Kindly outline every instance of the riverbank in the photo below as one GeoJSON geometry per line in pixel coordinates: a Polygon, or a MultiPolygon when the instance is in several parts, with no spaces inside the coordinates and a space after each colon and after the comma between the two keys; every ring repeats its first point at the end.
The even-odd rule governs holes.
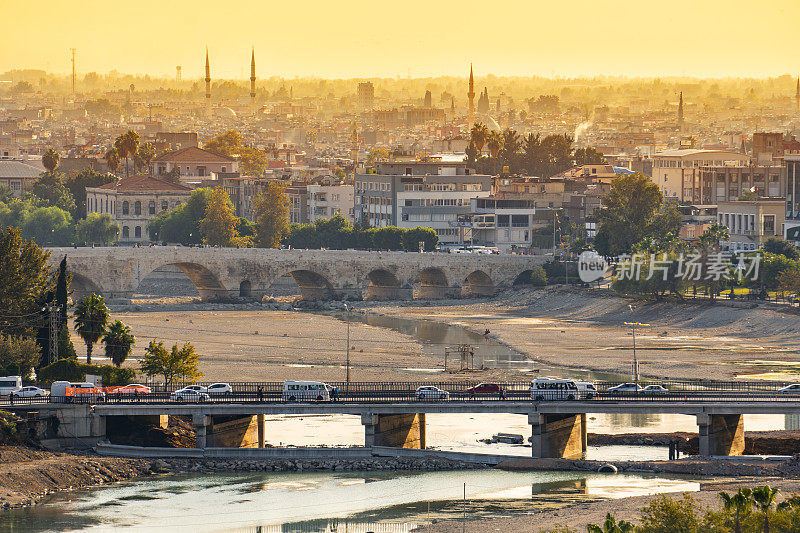
{"type": "Polygon", "coordinates": [[[6,509],[33,505],[42,498],[52,493],[90,486],[127,480],[155,473],[151,461],[145,460],[70,454],[41,451],[21,446],[1,446],[0,451],[0,507],[6,509]]]}
{"type": "Polygon", "coordinates": [[[482,333],[489,328],[491,337],[542,364],[620,374],[629,374],[633,346],[630,327],[624,322],[642,322],[650,325],[636,330],[636,349],[642,376],[655,379],[693,379],[698,377],[725,380],[743,376],[791,380],[800,370],[797,360],[797,345],[800,340],[800,316],[796,310],[773,305],[748,302],[665,301],[655,302],[623,297],[611,291],[565,287],[525,288],[505,292],[486,300],[450,300],[423,302],[363,302],[359,307],[385,316],[431,320],[462,327],[482,333]]]}

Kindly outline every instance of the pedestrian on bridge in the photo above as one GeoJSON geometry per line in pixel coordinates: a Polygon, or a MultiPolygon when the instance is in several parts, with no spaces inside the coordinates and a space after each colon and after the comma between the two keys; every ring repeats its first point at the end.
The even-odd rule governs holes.
{"type": "Polygon", "coordinates": [[[263,402],[264,393],[263,395],[263,386],[260,386],[257,388],[258,402],[261,403],[263,402]]]}

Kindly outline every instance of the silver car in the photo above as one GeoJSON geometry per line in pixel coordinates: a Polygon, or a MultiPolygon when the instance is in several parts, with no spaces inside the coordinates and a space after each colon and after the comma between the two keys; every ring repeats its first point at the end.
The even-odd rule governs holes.
{"type": "Polygon", "coordinates": [[[199,402],[205,402],[211,399],[208,393],[203,392],[199,392],[193,389],[185,388],[173,392],[170,396],[170,400],[180,402],[188,402],[192,403],[199,402]]]}
{"type": "Polygon", "coordinates": [[[449,392],[445,391],[434,386],[422,386],[415,390],[415,398],[419,400],[434,399],[447,400],[450,396],[449,392]]]}

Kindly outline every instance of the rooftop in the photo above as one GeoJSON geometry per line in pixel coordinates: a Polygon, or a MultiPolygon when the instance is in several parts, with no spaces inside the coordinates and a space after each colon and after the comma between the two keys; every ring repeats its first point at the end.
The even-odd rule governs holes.
{"type": "Polygon", "coordinates": [[[163,191],[182,192],[191,193],[190,188],[180,184],[170,182],[149,176],[140,175],[120,179],[114,182],[97,187],[95,189],[108,190],[114,190],[118,192],[132,192],[163,191]]]}
{"type": "Polygon", "coordinates": [[[191,146],[160,155],[151,160],[155,163],[160,162],[191,162],[195,161],[212,162],[234,162],[234,158],[218,154],[198,147],[191,146]]]}
{"type": "Polygon", "coordinates": [[[41,170],[31,165],[19,161],[11,160],[0,160],[0,178],[18,178],[22,179],[29,178],[37,178],[41,175],[41,170]]]}

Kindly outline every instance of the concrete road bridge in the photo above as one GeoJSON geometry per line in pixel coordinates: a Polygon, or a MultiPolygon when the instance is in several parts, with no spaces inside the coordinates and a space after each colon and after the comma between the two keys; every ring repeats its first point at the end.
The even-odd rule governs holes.
{"type": "Polygon", "coordinates": [[[169,265],[179,268],[193,283],[204,301],[246,299],[257,299],[270,294],[273,283],[289,274],[299,286],[303,298],[309,300],[340,299],[436,299],[452,297],[489,296],[497,290],[524,281],[534,267],[546,261],[543,256],[388,252],[344,250],[298,250],[210,248],[169,246],[141,247],[49,248],[51,264],[55,267],[66,254],[73,279],[73,289],[77,295],[95,292],[113,301],[129,301],[145,277],[158,268],[169,265]]]}
{"type": "Polygon", "coordinates": [[[526,416],[531,429],[532,456],[539,458],[577,458],[585,454],[587,447],[587,413],[632,414],[670,413],[694,416],[697,420],[700,454],[706,456],[742,455],[745,445],[743,415],[748,414],[800,414],[800,397],[755,394],[749,398],[740,394],[717,393],[713,396],[697,397],[678,395],[661,398],[624,397],[566,401],[498,400],[478,400],[462,399],[439,401],[393,400],[389,401],[353,400],[330,402],[290,402],[236,398],[222,398],[200,403],[178,403],[167,401],[168,397],[93,404],[58,404],[45,401],[24,403],[4,408],[21,413],[35,411],[40,418],[58,417],[58,436],[66,443],[78,442],[92,444],[106,439],[113,427],[126,426],[137,419],[165,427],[169,416],[178,416],[191,421],[195,429],[197,448],[216,447],[264,447],[269,428],[266,415],[353,415],[359,417],[364,428],[364,445],[426,449],[426,414],[433,413],[495,414],[508,413],[526,416]]]}

